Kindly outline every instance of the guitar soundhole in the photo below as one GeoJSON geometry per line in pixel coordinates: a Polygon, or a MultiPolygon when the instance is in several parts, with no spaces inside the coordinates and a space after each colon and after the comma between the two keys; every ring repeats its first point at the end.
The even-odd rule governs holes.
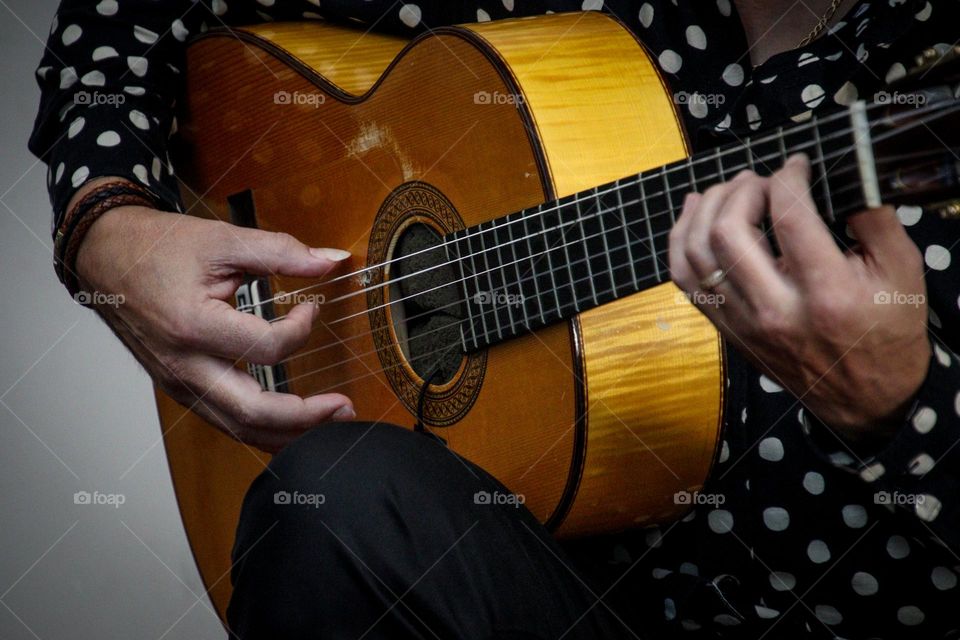
{"type": "Polygon", "coordinates": [[[442,237],[466,226],[454,206],[438,189],[424,182],[412,181],[398,186],[381,205],[371,229],[367,253],[367,266],[387,265],[385,269],[371,268],[369,282],[365,282],[371,332],[384,375],[402,403],[419,421],[432,426],[452,426],[463,418],[474,404],[482,387],[488,356],[486,349],[464,354],[459,326],[465,312],[456,265],[449,265],[442,237]]]}
{"type": "Polygon", "coordinates": [[[459,322],[465,318],[461,290],[456,281],[456,269],[449,263],[438,232],[426,224],[414,223],[406,228],[397,240],[391,261],[390,299],[392,323],[402,352],[411,368],[423,379],[437,385],[449,383],[460,368],[464,357],[461,352],[459,322]]]}

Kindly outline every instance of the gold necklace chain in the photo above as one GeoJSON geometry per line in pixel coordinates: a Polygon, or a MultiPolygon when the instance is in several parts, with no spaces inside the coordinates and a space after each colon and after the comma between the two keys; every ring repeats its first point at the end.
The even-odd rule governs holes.
{"type": "Polygon", "coordinates": [[[818,21],[809,34],[798,43],[797,48],[805,46],[817,37],[826,27],[844,0],[833,0],[827,10],[818,21]]]}

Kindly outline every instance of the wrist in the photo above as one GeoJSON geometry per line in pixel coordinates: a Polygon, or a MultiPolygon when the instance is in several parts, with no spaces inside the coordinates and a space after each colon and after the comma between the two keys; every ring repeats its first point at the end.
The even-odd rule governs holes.
{"type": "Polygon", "coordinates": [[[58,276],[71,294],[76,297],[81,287],[77,264],[80,250],[89,232],[104,215],[111,211],[133,205],[153,208],[158,206],[158,199],[150,190],[122,178],[99,177],[85,184],[71,198],[67,212],[54,234],[54,265],[58,276]]]}

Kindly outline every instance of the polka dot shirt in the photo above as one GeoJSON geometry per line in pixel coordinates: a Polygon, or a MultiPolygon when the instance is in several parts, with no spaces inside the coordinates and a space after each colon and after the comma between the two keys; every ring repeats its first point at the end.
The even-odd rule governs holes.
{"type": "MultiPolygon", "coordinates": [[[[570,547],[578,560],[615,579],[626,596],[621,617],[638,617],[637,631],[666,637],[959,638],[960,500],[960,266],[953,258],[960,236],[960,225],[914,207],[900,207],[898,216],[924,256],[933,349],[929,372],[894,439],[878,451],[853,448],[803,410],[799,402],[730,349],[727,412],[714,472],[687,517],[660,527],[570,547]]],[[[956,42],[960,3],[956,0],[861,0],[823,36],[805,47],[776,55],[755,69],[750,66],[744,30],[731,0],[497,0],[397,2],[377,0],[64,0],[51,26],[48,47],[36,73],[43,94],[29,148],[46,163],[55,225],[72,193],[90,177],[120,175],[148,186],[172,211],[182,207],[166,147],[176,128],[174,109],[184,70],[184,48],[189,37],[213,26],[274,20],[325,19],[349,20],[387,31],[412,34],[439,25],[572,10],[602,10],[617,15],[650,50],[668,81],[694,147],[701,149],[778,124],[803,120],[876,95],[886,82],[903,76],[917,54],[928,46],[944,50],[956,42]]]]}

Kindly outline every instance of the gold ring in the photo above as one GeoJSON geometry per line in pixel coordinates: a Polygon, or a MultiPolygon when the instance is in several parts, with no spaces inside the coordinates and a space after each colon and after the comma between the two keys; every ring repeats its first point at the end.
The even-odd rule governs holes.
{"type": "Polygon", "coordinates": [[[717,269],[701,280],[699,286],[701,290],[708,291],[713,289],[723,282],[726,278],[726,272],[721,269],[717,269]]]}

